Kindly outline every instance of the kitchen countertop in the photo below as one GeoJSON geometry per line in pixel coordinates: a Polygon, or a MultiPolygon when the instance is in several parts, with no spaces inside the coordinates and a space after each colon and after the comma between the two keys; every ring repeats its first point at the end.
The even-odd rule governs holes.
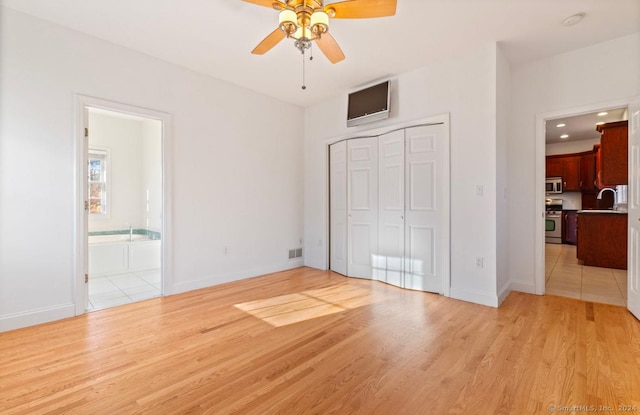
{"type": "Polygon", "coordinates": [[[625,210],[621,210],[603,209],[587,209],[585,210],[580,210],[576,213],[581,214],[585,214],[583,213],[592,214],[614,214],[618,215],[622,214],[625,215],[629,213],[625,210]]]}

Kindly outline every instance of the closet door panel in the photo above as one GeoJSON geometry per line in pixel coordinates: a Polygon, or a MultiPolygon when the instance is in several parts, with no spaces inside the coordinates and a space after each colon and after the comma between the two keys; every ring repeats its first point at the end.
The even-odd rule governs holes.
{"type": "Polygon", "coordinates": [[[347,143],[343,141],[330,146],[330,246],[330,269],[343,275],[347,275],[347,143]]]}
{"type": "Polygon", "coordinates": [[[406,130],[406,187],[405,196],[406,200],[405,219],[405,288],[443,293],[443,273],[448,262],[448,250],[443,246],[448,243],[444,237],[444,211],[449,205],[443,202],[444,190],[442,182],[445,178],[445,170],[448,166],[448,147],[444,147],[443,125],[413,127],[406,130]]]}
{"type": "Polygon", "coordinates": [[[379,137],[379,198],[378,249],[374,270],[374,279],[398,286],[403,286],[403,262],[405,238],[404,233],[404,207],[405,201],[404,192],[405,160],[404,130],[399,130],[379,137]]]}
{"type": "Polygon", "coordinates": [[[407,262],[407,271],[405,281],[406,288],[425,291],[429,291],[438,292],[428,285],[430,279],[436,278],[435,266],[436,262],[435,253],[435,245],[436,233],[433,227],[414,225],[407,225],[407,249],[406,254],[407,262]]]}
{"type": "Polygon", "coordinates": [[[347,146],[347,169],[348,173],[347,186],[348,202],[347,231],[347,275],[362,278],[372,278],[374,264],[378,246],[378,142],[377,137],[348,140],[347,146]]]}

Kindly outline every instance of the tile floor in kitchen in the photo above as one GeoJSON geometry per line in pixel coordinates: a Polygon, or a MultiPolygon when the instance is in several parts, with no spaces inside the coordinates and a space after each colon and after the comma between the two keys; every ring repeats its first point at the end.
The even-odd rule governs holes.
{"type": "Polygon", "coordinates": [[[561,244],[545,244],[546,293],[566,297],[581,299],[586,301],[625,306],[627,301],[627,270],[622,270],[581,265],[576,257],[576,246],[561,244]]]}
{"type": "Polygon", "coordinates": [[[89,283],[89,302],[87,307],[87,311],[92,311],[144,300],[161,296],[161,269],[156,269],[113,275],[90,278],[89,283]]]}

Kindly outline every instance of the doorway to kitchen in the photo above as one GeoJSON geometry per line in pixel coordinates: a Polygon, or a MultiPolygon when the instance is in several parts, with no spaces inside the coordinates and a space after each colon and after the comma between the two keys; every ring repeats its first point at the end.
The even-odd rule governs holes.
{"type": "Polygon", "coordinates": [[[76,288],[77,314],[159,297],[165,294],[167,254],[167,220],[166,141],[166,125],[169,119],[165,114],[86,97],[78,97],[79,131],[82,137],[78,142],[78,189],[77,194],[83,208],[78,212],[76,238],[78,282],[76,288]]]}
{"type": "Polygon", "coordinates": [[[608,164],[603,164],[602,157],[601,137],[608,131],[625,127],[628,116],[627,105],[613,104],[598,108],[584,109],[571,114],[558,114],[544,118],[545,156],[544,247],[541,251],[543,255],[544,273],[541,282],[536,274],[536,284],[540,283],[544,288],[544,293],[608,304],[627,306],[627,221],[626,206],[628,174],[625,169],[624,177],[614,177],[610,169],[602,167],[608,165],[612,154],[626,161],[627,132],[618,131],[621,138],[624,134],[624,148],[607,146],[606,160],[608,164]]]}

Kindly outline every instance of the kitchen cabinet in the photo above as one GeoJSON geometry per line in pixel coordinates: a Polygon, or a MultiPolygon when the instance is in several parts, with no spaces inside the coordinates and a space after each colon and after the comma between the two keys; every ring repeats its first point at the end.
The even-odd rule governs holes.
{"type": "Polygon", "coordinates": [[[597,155],[596,151],[586,155],[581,156],[580,169],[580,192],[595,192],[598,190],[597,186],[596,173],[597,155]]]}
{"type": "Polygon", "coordinates": [[[562,243],[566,244],[577,245],[577,210],[564,210],[562,213],[562,243]]]}
{"type": "Polygon", "coordinates": [[[562,176],[563,180],[563,192],[580,191],[580,173],[581,157],[575,156],[570,157],[566,157],[563,161],[563,172],[562,176]]]}
{"type": "Polygon", "coordinates": [[[563,158],[554,157],[548,156],[546,159],[546,177],[562,177],[563,173],[563,158]]]}
{"type": "Polygon", "coordinates": [[[546,156],[546,177],[561,177],[563,181],[563,191],[580,191],[581,157],[578,155],[555,155],[555,156],[546,156]]]}
{"type": "Polygon", "coordinates": [[[563,182],[563,192],[597,193],[601,188],[606,187],[601,180],[601,157],[600,144],[594,146],[593,150],[584,152],[567,154],[551,155],[546,157],[546,177],[561,177],[563,182]]]}
{"type": "Polygon", "coordinates": [[[601,189],[606,186],[602,183],[601,173],[602,169],[601,156],[601,148],[600,144],[595,144],[594,149],[596,157],[596,166],[595,170],[596,174],[596,186],[599,191],[601,189]]]}
{"type": "Polygon", "coordinates": [[[624,185],[628,184],[628,121],[617,121],[596,126],[596,130],[601,133],[600,152],[601,150],[601,165],[600,178],[603,185],[607,186],[624,185]]]}
{"type": "Polygon", "coordinates": [[[613,211],[604,213],[584,211],[579,211],[577,224],[578,228],[577,237],[577,258],[583,261],[584,265],[620,269],[627,269],[627,227],[628,219],[626,213],[617,213],[613,211]]]}

